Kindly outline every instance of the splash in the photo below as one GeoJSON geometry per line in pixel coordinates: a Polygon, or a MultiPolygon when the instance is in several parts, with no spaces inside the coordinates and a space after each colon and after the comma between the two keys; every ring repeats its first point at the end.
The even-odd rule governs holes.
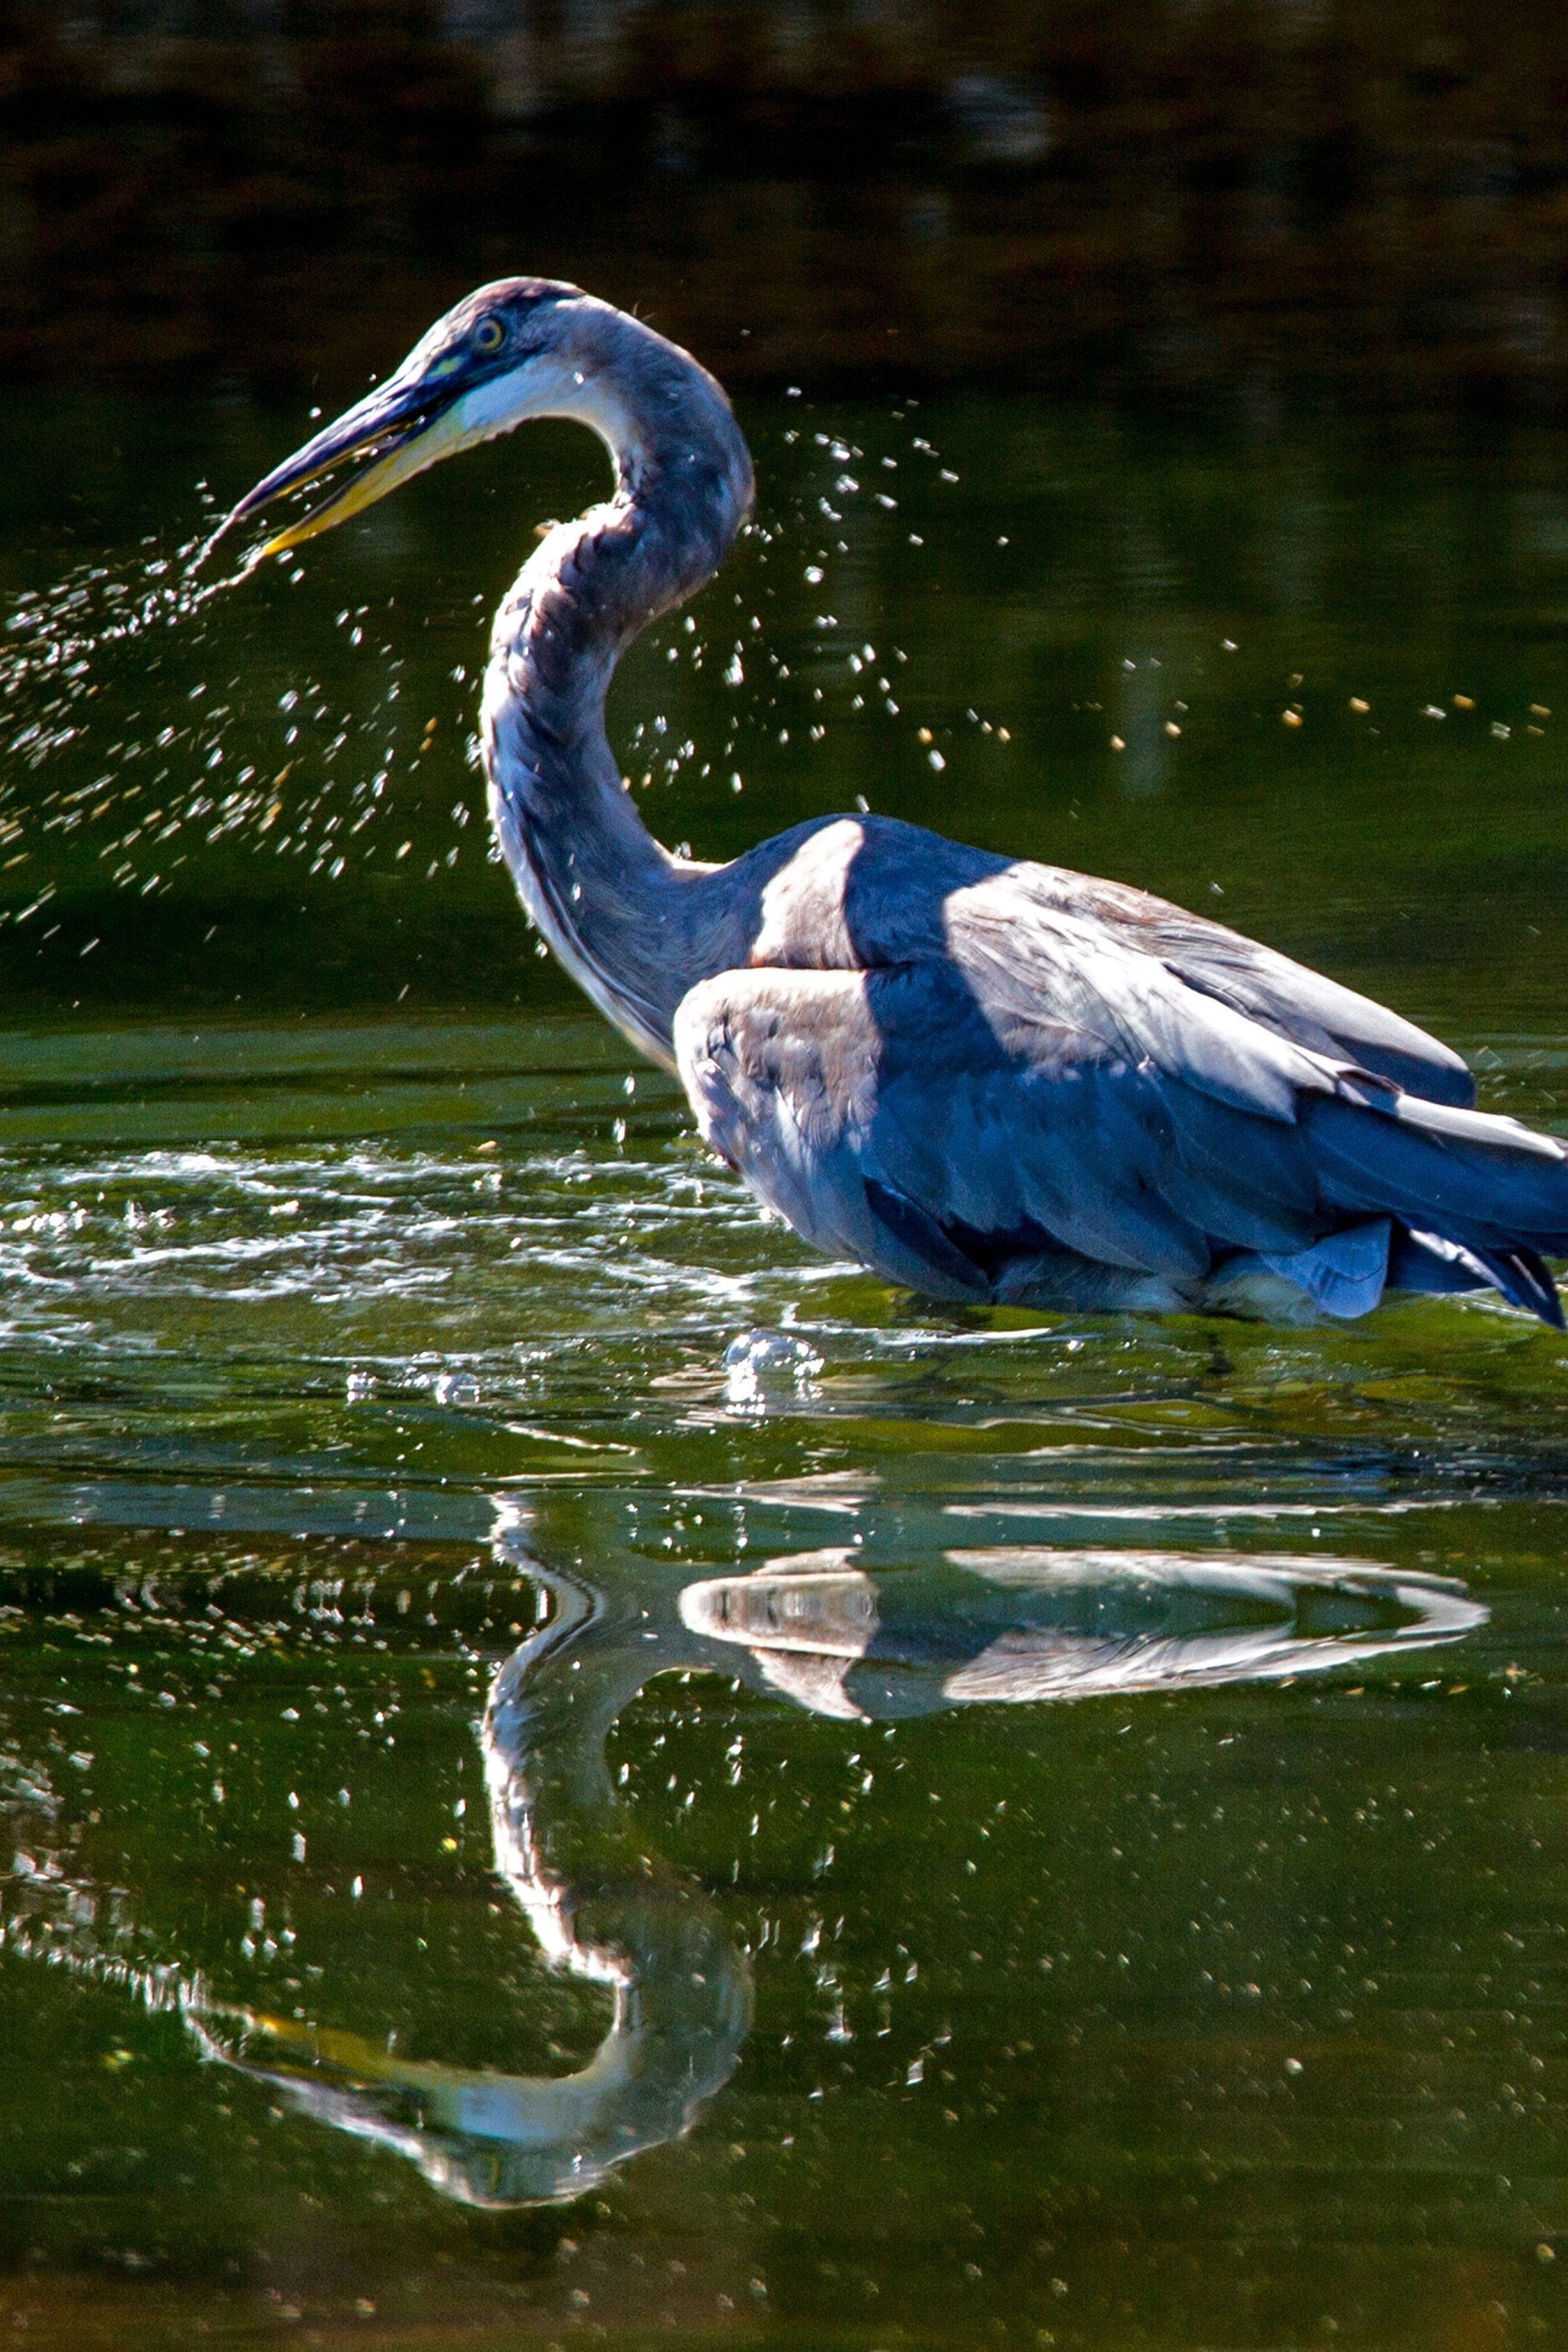
{"type": "MultiPolygon", "coordinates": [[[[279,861],[290,880],[333,883],[368,870],[430,883],[472,852],[479,749],[469,707],[481,656],[430,665],[437,640],[390,620],[395,594],[342,604],[326,643],[303,562],[266,561],[260,541],[212,578],[205,577],[233,522],[201,483],[203,527],[88,562],[18,595],[0,627],[0,679],[7,716],[0,739],[0,887],[25,901],[0,908],[0,925],[34,923],[48,938],[57,892],[79,884],[153,899],[236,856],[279,861]],[[429,785],[462,762],[457,791],[437,803],[429,785]]],[[[902,647],[884,643],[868,593],[875,569],[923,563],[924,532],[907,530],[910,469],[951,497],[957,477],[898,407],[888,429],[816,430],[809,402],[788,429],[758,433],[759,454],[774,495],[720,579],[695,608],[655,630],[639,652],[635,708],[615,730],[632,788],[655,804],[677,788],[716,815],[753,771],[805,777],[844,756],[877,794],[883,768],[949,765],[956,735],[1005,745],[1009,730],[971,709],[961,722],[921,690],[902,647]]],[[[437,624],[481,630],[489,596],[463,595],[437,624]]]]}
{"type": "MultiPolygon", "coordinates": [[[[218,849],[298,859],[311,877],[342,877],[366,827],[390,812],[388,789],[395,769],[417,770],[437,730],[432,719],[409,753],[398,724],[403,664],[389,641],[377,644],[370,704],[328,692],[312,671],[282,681],[273,662],[255,659],[256,618],[232,593],[256,581],[260,551],[252,550],[221,577],[199,578],[223,527],[165,549],[153,540],[132,563],[89,562],[16,599],[0,637],[0,682],[8,718],[0,743],[0,879],[37,860],[49,873],[30,905],[0,910],[0,922],[26,923],[45,909],[65,875],[87,869],[94,884],[150,898],[169,892],[180,869],[218,849]]],[[[353,654],[365,645],[371,607],[364,604],[335,616],[353,654]]],[[[287,576],[291,590],[306,577],[298,565],[287,576]]]]}

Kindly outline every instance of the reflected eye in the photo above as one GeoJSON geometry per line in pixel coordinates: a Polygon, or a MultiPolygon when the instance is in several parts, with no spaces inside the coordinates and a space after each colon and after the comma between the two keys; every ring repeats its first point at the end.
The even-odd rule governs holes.
{"type": "Polygon", "coordinates": [[[476,349],[484,353],[492,353],[500,348],[505,340],[506,331],[503,322],[497,317],[488,316],[480,320],[473,334],[473,343],[476,349]]]}

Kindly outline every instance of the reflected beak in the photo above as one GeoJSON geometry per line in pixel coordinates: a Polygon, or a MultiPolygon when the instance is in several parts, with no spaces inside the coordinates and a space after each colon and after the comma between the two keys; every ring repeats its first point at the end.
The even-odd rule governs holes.
{"type": "Polygon", "coordinates": [[[444,383],[423,373],[412,381],[395,376],[353,406],[275,468],[233,508],[221,530],[258,512],[283,495],[321,479],[339,467],[360,459],[360,469],[326,501],[253,551],[252,562],[287,551],[368,508],[401,483],[452,452],[464,442],[457,404],[464,385],[459,378],[444,383]]]}

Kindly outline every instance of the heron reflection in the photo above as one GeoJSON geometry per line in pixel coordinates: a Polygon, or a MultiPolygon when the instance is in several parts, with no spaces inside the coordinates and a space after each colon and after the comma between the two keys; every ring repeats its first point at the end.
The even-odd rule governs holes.
{"type": "Polygon", "coordinates": [[[924,1568],[868,1568],[853,1549],[812,1550],[659,1594],[640,1562],[595,1584],[519,1559],[549,1595],[546,1619],[496,1673],[481,1728],[496,1866],[552,1963],[612,1992],[610,2029],[585,2067],[558,2078],[500,2074],[405,2059],[364,2038],[192,1996],[184,2014],[208,2056],[268,2081],[303,2114],[409,2158],[440,2193],[475,2205],[520,2206],[579,2197],[638,2152],[680,2137],[736,2066],[751,2019],[750,1969],[709,1894],[652,1857],[610,1780],[605,1747],[616,1719],[653,1678],[674,1670],[713,1670],[825,1717],[858,1721],[909,1717],[972,1704],[1029,1704],[1212,1686],[1323,1671],[1463,1637],[1488,1614],[1457,1582],[1367,1562],[1282,1556],[1023,1548],[952,1550],[924,1568]]]}

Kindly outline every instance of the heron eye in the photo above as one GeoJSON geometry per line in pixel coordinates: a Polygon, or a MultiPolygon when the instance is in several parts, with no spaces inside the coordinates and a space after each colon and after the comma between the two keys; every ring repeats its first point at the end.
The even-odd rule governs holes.
{"type": "Polygon", "coordinates": [[[488,316],[480,320],[474,332],[473,341],[475,348],[484,353],[492,353],[500,348],[505,340],[506,331],[503,322],[497,317],[488,316]]]}

